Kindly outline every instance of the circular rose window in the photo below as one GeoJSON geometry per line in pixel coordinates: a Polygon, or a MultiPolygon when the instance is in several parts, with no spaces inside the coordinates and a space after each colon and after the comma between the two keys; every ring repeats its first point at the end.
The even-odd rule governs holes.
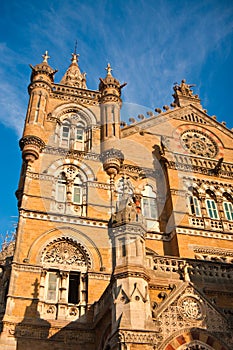
{"type": "Polygon", "coordinates": [[[181,140],[183,147],[191,153],[195,155],[204,157],[213,158],[217,154],[218,148],[214,140],[204,133],[194,130],[190,130],[185,132],[181,135],[181,140]]]}

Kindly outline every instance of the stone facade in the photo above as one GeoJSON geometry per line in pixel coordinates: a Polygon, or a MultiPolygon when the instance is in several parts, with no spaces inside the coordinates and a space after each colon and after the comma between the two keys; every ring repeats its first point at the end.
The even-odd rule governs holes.
{"type": "Polygon", "coordinates": [[[86,74],[80,72],[77,53],[73,54],[71,64],[60,83],[54,83],[55,70],[49,66],[47,52],[42,63],[32,67],[31,82],[29,86],[29,101],[23,134],[20,144],[23,160],[17,195],[19,211],[19,219],[15,241],[4,247],[1,253],[0,298],[1,331],[0,344],[1,350],[45,350],[53,348],[59,350],[227,350],[233,349],[232,325],[233,305],[233,160],[232,132],[204,110],[198,97],[185,80],[174,86],[174,102],[145,116],[141,114],[128,125],[120,120],[122,84],[112,75],[110,64],[106,69],[106,78],[100,78],[99,91],[89,90],[86,85],[86,74]]]}

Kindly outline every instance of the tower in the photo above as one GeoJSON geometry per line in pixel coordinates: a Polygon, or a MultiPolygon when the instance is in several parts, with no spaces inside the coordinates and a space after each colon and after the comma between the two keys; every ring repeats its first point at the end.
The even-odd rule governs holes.
{"type": "Polygon", "coordinates": [[[232,330],[233,296],[232,289],[233,224],[232,131],[207,114],[198,95],[193,94],[192,86],[182,79],[181,84],[175,84],[171,107],[155,108],[156,114],[150,112],[147,117],[139,115],[137,120],[130,118],[131,124],[121,123],[120,113],[122,104],[121,93],[123,86],[112,74],[108,63],[106,78],[100,78],[99,90],[92,90],[87,87],[86,73],[81,72],[77,53],[72,54],[71,63],[59,84],[53,80],[56,72],[48,63],[49,56],[46,51],[42,63],[33,66],[29,88],[29,102],[20,147],[22,151],[22,166],[17,193],[19,218],[15,241],[5,245],[0,253],[0,311],[1,323],[0,346],[3,350],[55,349],[62,350],[227,350],[233,349],[232,330]]]}

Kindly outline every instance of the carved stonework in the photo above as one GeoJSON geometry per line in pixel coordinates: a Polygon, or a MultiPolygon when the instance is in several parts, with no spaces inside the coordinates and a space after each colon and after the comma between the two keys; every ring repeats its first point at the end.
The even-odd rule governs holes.
{"type": "Polygon", "coordinates": [[[208,345],[198,341],[192,341],[191,343],[183,345],[176,350],[214,350],[213,348],[208,345]]]}
{"type": "Polygon", "coordinates": [[[181,135],[181,139],[183,147],[193,154],[199,156],[211,158],[215,157],[218,151],[218,148],[216,144],[212,138],[204,133],[196,130],[188,130],[181,135]]]}
{"type": "Polygon", "coordinates": [[[182,317],[187,318],[191,320],[199,320],[203,318],[203,312],[201,303],[195,298],[194,298],[190,296],[186,296],[186,297],[180,300],[179,303],[179,311],[182,317]]]}
{"type": "Polygon", "coordinates": [[[74,267],[86,267],[90,266],[90,259],[83,247],[79,244],[72,241],[68,241],[64,239],[54,242],[47,247],[44,252],[42,256],[42,262],[44,265],[55,266],[62,266],[67,265],[67,267],[71,266],[74,267]]]}

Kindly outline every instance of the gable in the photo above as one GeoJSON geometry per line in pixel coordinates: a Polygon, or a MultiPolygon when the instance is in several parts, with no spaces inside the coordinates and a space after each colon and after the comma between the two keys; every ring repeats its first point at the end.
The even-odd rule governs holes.
{"type": "Polygon", "coordinates": [[[226,335],[228,329],[230,330],[228,323],[225,317],[208,299],[189,282],[182,282],[173,292],[169,294],[165,300],[154,311],[154,322],[160,327],[162,336],[164,340],[170,337],[180,330],[197,328],[207,330],[212,334],[219,334],[227,344],[229,340],[224,338],[226,335]]]}

